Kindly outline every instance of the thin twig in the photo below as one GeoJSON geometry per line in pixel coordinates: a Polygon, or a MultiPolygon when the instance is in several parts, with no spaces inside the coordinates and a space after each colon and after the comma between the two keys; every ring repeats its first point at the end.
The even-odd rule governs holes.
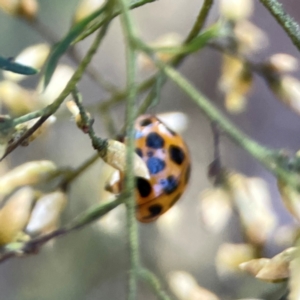
{"type": "Polygon", "coordinates": [[[146,269],[142,269],[138,271],[138,275],[148,284],[149,284],[154,291],[158,298],[158,299],[163,300],[171,300],[171,299],[167,294],[165,291],[163,291],[159,280],[153,273],[146,269]]]}
{"type": "Polygon", "coordinates": [[[30,241],[23,243],[15,243],[6,245],[3,252],[0,255],[0,263],[13,257],[34,254],[36,254],[40,248],[42,246],[50,240],[56,238],[60,236],[64,236],[78,229],[80,229],[97,220],[119,205],[124,202],[124,196],[117,197],[119,198],[111,202],[95,206],[82,213],[76,217],[68,224],[52,232],[30,240],[30,241]]]}
{"type": "MultiPolygon", "coordinates": [[[[50,43],[54,46],[59,40],[58,36],[48,27],[42,22],[37,18],[38,19],[31,20],[29,21],[24,19],[24,21],[28,24],[37,32],[50,43]]],[[[86,70],[86,74],[96,83],[105,90],[112,93],[116,92],[116,87],[112,84],[104,79],[95,68],[91,65],[89,65],[86,70]]],[[[80,64],[82,57],[74,46],[69,48],[68,49],[66,53],[69,58],[76,64],[80,64]]]]}
{"type": "Polygon", "coordinates": [[[129,277],[129,285],[128,300],[135,300],[137,293],[137,271],[140,267],[139,248],[139,241],[137,221],[135,217],[136,210],[135,187],[135,180],[133,172],[135,142],[134,137],[135,132],[134,123],[136,116],[136,101],[137,89],[135,81],[136,75],[136,51],[133,42],[135,37],[133,24],[130,16],[128,3],[124,0],[118,0],[122,14],[121,15],[121,21],[125,39],[126,47],[127,75],[127,85],[128,95],[126,105],[126,145],[127,149],[126,154],[126,170],[124,186],[125,192],[128,196],[126,202],[127,224],[129,238],[130,258],[130,265],[131,267],[129,277]]]}
{"type": "Polygon", "coordinates": [[[213,178],[214,180],[214,184],[219,184],[222,180],[222,168],[220,150],[220,131],[217,124],[214,122],[212,122],[211,125],[213,136],[213,150],[214,148],[213,156],[213,160],[210,164],[208,168],[208,177],[213,178]]]}
{"type": "MultiPolygon", "coordinates": [[[[188,34],[183,44],[183,45],[187,45],[189,43],[195,38],[196,38],[199,33],[203,27],[206,21],[209,14],[211,8],[213,4],[213,0],[205,0],[201,8],[194,24],[192,28],[188,34]]],[[[155,84],[154,84],[150,92],[141,105],[139,109],[138,114],[144,113],[147,109],[152,103],[156,95],[155,86],[155,84]]],[[[173,67],[177,67],[182,63],[184,59],[187,55],[187,53],[183,54],[180,54],[175,56],[170,63],[173,67]]],[[[165,84],[166,80],[166,77],[162,76],[159,78],[161,87],[165,84]]],[[[158,78],[156,74],[153,78],[153,81],[155,82],[159,79],[158,78]]]]}
{"type": "MultiPolygon", "coordinates": [[[[13,120],[13,126],[20,124],[35,118],[39,115],[41,117],[34,126],[29,129],[25,134],[12,145],[7,149],[1,160],[18,147],[21,143],[35,132],[50,116],[56,112],[63,102],[68,95],[69,95],[83,75],[87,67],[91,61],[105,35],[109,25],[108,21],[100,30],[92,44],[83,60],[64,89],[58,97],[53,103],[42,109],[38,111],[33,112],[20,117],[13,120]]],[[[6,129],[4,122],[1,127],[1,131],[2,130],[6,129]]],[[[8,125],[11,126],[11,123],[8,125]]]]}
{"type": "Polygon", "coordinates": [[[285,12],[281,3],[280,3],[276,0],[260,0],[260,1],[267,9],[273,16],[285,31],[291,39],[293,43],[298,49],[300,52],[300,27],[298,23],[287,13],[285,12]]]}
{"type": "MultiPolygon", "coordinates": [[[[103,25],[104,21],[101,17],[100,20],[95,20],[92,25],[83,32],[74,42],[74,44],[77,43],[82,40],[89,36],[97,30],[103,25]]],[[[128,0],[129,4],[128,4],[130,9],[134,9],[152,2],[158,1],[156,0],[128,0]]],[[[117,8],[112,14],[110,20],[111,20],[119,15],[121,12],[119,8],[117,8]]]]}
{"type": "Polygon", "coordinates": [[[240,146],[274,174],[277,177],[296,189],[300,191],[299,176],[298,172],[293,172],[285,166],[286,162],[280,150],[272,150],[261,145],[247,136],[233,124],[204,96],[187,80],[178,72],[173,68],[154,58],[150,48],[144,44],[142,49],[167,76],[171,79],[195,102],[209,119],[217,124],[234,142],[240,146]]]}

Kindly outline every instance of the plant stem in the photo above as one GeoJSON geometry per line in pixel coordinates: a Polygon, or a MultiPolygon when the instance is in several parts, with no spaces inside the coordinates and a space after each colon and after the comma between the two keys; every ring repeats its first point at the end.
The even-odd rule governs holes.
{"type": "Polygon", "coordinates": [[[131,267],[129,277],[129,287],[128,300],[135,300],[137,293],[137,271],[139,268],[140,263],[139,254],[139,242],[137,221],[135,217],[136,204],[135,193],[135,180],[133,172],[134,156],[134,150],[135,144],[134,135],[135,133],[134,124],[136,116],[135,101],[136,101],[137,89],[135,81],[136,73],[136,51],[133,43],[134,37],[134,30],[129,11],[129,7],[126,0],[118,0],[122,12],[121,17],[122,26],[124,34],[126,46],[127,76],[127,85],[128,95],[126,105],[126,148],[127,146],[126,159],[125,192],[128,197],[126,200],[127,223],[130,247],[130,263],[131,267]]]}
{"type": "MultiPolygon", "coordinates": [[[[1,159],[1,160],[14,150],[16,148],[26,139],[36,131],[50,116],[56,112],[61,105],[65,99],[74,89],[77,83],[83,75],[87,67],[91,61],[105,35],[109,25],[108,21],[100,30],[92,44],[83,60],[64,89],[55,101],[51,104],[39,111],[36,111],[14,119],[13,122],[13,126],[20,124],[40,116],[40,120],[32,127],[19,139],[15,143],[11,144],[1,159]]],[[[0,129],[2,130],[6,129],[4,122],[0,129]]]]}
{"type": "Polygon", "coordinates": [[[287,13],[285,12],[281,3],[280,3],[276,0],[259,0],[273,16],[285,31],[291,39],[293,43],[298,49],[300,52],[300,27],[298,23],[287,13]]]}
{"type": "MultiPolygon", "coordinates": [[[[45,39],[50,43],[53,45],[57,43],[59,39],[52,30],[46,26],[45,25],[45,24],[38,19],[32,20],[34,21],[29,21],[24,19],[24,21],[28,24],[45,39]]],[[[116,87],[109,82],[104,79],[92,65],[89,65],[86,70],[86,74],[96,83],[105,90],[109,92],[114,92],[116,91],[116,87]]],[[[67,50],[66,54],[74,63],[79,64],[81,60],[81,57],[77,50],[73,47],[71,47],[67,50]]]]}
{"type": "Polygon", "coordinates": [[[203,4],[195,22],[186,39],[185,40],[185,44],[186,44],[193,40],[199,33],[203,28],[206,21],[211,8],[213,4],[214,0],[205,0],[203,4]]]}
{"type": "MultiPolygon", "coordinates": [[[[96,22],[95,22],[78,37],[74,42],[75,43],[76,43],[84,39],[89,36],[93,33],[99,28],[103,25],[104,21],[101,17],[100,20],[96,22]]],[[[142,6],[149,3],[157,1],[158,0],[129,0],[129,8],[132,9],[142,6]]],[[[113,12],[110,18],[110,21],[121,13],[120,9],[117,9],[117,10],[113,12]]],[[[110,1],[112,0],[108,0],[110,1]]]]}
{"type": "MultiPolygon", "coordinates": [[[[194,39],[199,33],[203,27],[208,16],[210,10],[213,4],[213,0],[205,0],[201,8],[194,24],[192,28],[188,34],[182,46],[186,45],[194,39]]],[[[156,96],[155,86],[156,86],[155,82],[159,79],[157,75],[154,75],[152,81],[153,79],[153,87],[146,98],[141,105],[138,112],[139,114],[144,113],[151,104],[152,104],[153,100],[156,96]]],[[[184,54],[180,54],[175,56],[172,60],[170,64],[175,67],[179,66],[180,64],[184,59],[187,55],[186,53],[184,54]]],[[[161,87],[165,84],[166,80],[165,76],[161,76],[158,74],[160,77],[160,83],[161,87]]]]}
{"type": "Polygon", "coordinates": [[[6,245],[4,253],[0,254],[0,263],[13,257],[20,256],[20,254],[36,254],[39,248],[50,240],[60,236],[64,236],[78,229],[80,229],[93,222],[97,220],[119,205],[123,203],[124,198],[122,195],[115,200],[108,203],[100,204],[93,207],[82,213],[76,217],[68,224],[56,230],[49,233],[33,239],[27,242],[23,243],[14,243],[6,245]]]}
{"type": "Polygon", "coordinates": [[[155,293],[160,300],[170,300],[171,298],[162,290],[159,279],[151,272],[149,270],[145,269],[142,269],[138,271],[138,275],[147,283],[148,283],[155,292],[155,293]]]}
{"type": "Polygon", "coordinates": [[[298,190],[300,189],[299,178],[298,174],[292,172],[284,168],[278,163],[279,151],[269,149],[261,145],[247,136],[226,118],[217,108],[212,105],[210,101],[203,96],[199,91],[179,73],[171,67],[156,61],[157,66],[161,68],[169,78],[173,80],[200,108],[210,120],[216,123],[234,142],[240,146],[261,163],[275,175],[298,190]]]}

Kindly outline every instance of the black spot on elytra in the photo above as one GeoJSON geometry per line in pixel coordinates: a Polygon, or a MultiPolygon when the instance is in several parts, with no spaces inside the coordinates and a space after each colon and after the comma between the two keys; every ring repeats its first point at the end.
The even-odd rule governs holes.
{"type": "Polygon", "coordinates": [[[149,170],[150,174],[156,174],[160,172],[164,169],[166,165],[164,161],[156,157],[150,157],[147,161],[147,166],[149,170]]]}
{"type": "Polygon", "coordinates": [[[151,148],[156,149],[163,148],[164,146],[164,140],[160,135],[155,132],[153,132],[149,134],[146,139],[146,146],[151,148]]]}
{"type": "Polygon", "coordinates": [[[140,126],[144,127],[149,125],[152,124],[152,120],[148,118],[146,119],[145,119],[140,122],[140,126]]]}
{"type": "Polygon", "coordinates": [[[165,179],[161,179],[160,182],[161,186],[162,184],[163,190],[166,194],[170,194],[176,190],[178,186],[178,182],[174,176],[169,176],[165,179]]]}
{"type": "Polygon", "coordinates": [[[187,184],[189,180],[191,172],[191,165],[189,165],[186,171],[185,176],[185,183],[187,184]]]}
{"type": "Polygon", "coordinates": [[[135,151],[140,157],[143,157],[143,154],[141,149],[140,148],[136,148],[135,151]]]}
{"type": "Polygon", "coordinates": [[[169,154],[172,161],[179,165],[181,165],[185,158],[185,155],[183,151],[180,147],[173,145],[172,144],[169,148],[169,154]]]}
{"type": "Polygon", "coordinates": [[[171,207],[178,201],[182,194],[180,193],[174,197],[171,202],[169,206],[170,207],[171,207]]]}
{"type": "Polygon", "coordinates": [[[152,216],[148,216],[150,217],[148,218],[157,216],[162,212],[163,208],[160,204],[153,204],[155,205],[151,205],[148,209],[151,215],[152,216]]]}
{"type": "Polygon", "coordinates": [[[152,189],[151,186],[150,182],[145,179],[141,177],[137,177],[136,180],[136,185],[138,190],[141,197],[146,197],[150,195],[152,189]]]}

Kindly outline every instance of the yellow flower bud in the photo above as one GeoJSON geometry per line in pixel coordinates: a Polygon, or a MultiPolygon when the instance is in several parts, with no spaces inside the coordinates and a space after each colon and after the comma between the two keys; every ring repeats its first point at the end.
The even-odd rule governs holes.
{"type": "Polygon", "coordinates": [[[81,0],[78,5],[75,13],[73,22],[76,23],[80,22],[83,19],[92,13],[96,10],[100,8],[106,2],[103,0],[81,0]]]}
{"type": "Polygon", "coordinates": [[[228,92],[225,97],[225,107],[229,113],[233,114],[237,114],[241,113],[245,111],[247,106],[247,100],[244,95],[239,92],[233,90],[229,92],[228,92]]]}
{"type": "Polygon", "coordinates": [[[54,175],[57,169],[53,162],[44,160],[46,161],[34,161],[28,162],[17,167],[13,169],[4,175],[0,177],[0,195],[6,195],[10,193],[15,189],[21,186],[28,185],[33,185],[44,181],[54,175]]]}
{"type": "Polygon", "coordinates": [[[57,191],[52,193],[45,195],[38,199],[34,207],[25,231],[31,235],[44,234],[56,229],[58,225],[61,213],[62,213],[67,203],[67,199],[66,194],[60,191],[57,191]]]}
{"type": "MultiPolygon", "coordinates": [[[[104,157],[101,157],[105,162],[113,167],[123,173],[125,172],[126,163],[126,145],[123,143],[119,142],[115,140],[108,140],[108,143],[105,155],[104,157]]],[[[147,179],[151,178],[150,177],[149,171],[145,163],[142,158],[135,153],[134,154],[134,172],[135,176],[142,177],[147,179]]]]}
{"type": "Polygon", "coordinates": [[[37,0],[20,0],[20,4],[18,14],[26,19],[31,20],[35,18],[38,12],[39,6],[37,0]]]}
{"type": "Polygon", "coordinates": [[[289,267],[290,272],[289,285],[289,290],[290,290],[288,299],[291,300],[296,300],[300,299],[300,284],[299,286],[300,278],[300,253],[299,242],[298,240],[297,246],[298,246],[295,252],[294,256],[295,256],[293,260],[290,262],[289,267]]]}
{"type": "MultiPolygon", "coordinates": [[[[75,118],[75,120],[77,127],[85,133],[87,133],[89,128],[87,127],[90,126],[84,123],[80,114],[79,109],[74,101],[67,101],[66,105],[69,110],[75,118]]],[[[86,112],[87,116],[90,119],[88,120],[92,120],[90,113],[86,112]]]]}
{"type": "Polygon", "coordinates": [[[236,207],[239,213],[244,231],[248,239],[252,243],[260,246],[260,245],[264,244],[274,229],[277,222],[277,218],[271,205],[270,195],[266,184],[264,180],[260,178],[249,178],[237,173],[228,174],[227,182],[236,207]]]}
{"type": "Polygon", "coordinates": [[[18,234],[23,230],[27,223],[31,212],[34,200],[34,195],[33,190],[29,187],[23,187],[12,195],[3,206],[0,211],[0,246],[14,241],[18,234]]]}
{"type": "Polygon", "coordinates": [[[11,14],[9,15],[19,16],[23,17],[23,18],[31,20],[32,19],[36,16],[38,9],[38,4],[36,0],[0,0],[0,9],[1,9],[6,13],[11,14]]]}
{"type": "Polygon", "coordinates": [[[236,0],[220,0],[219,3],[219,7],[221,15],[230,20],[236,21],[244,19],[250,17],[252,14],[254,5],[252,0],[242,0],[244,1],[236,0]]]}
{"type": "Polygon", "coordinates": [[[284,53],[278,53],[269,57],[269,58],[265,64],[267,66],[272,70],[279,73],[286,72],[292,72],[297,70],[299,66],[299,60],[294,57],[288,54],[284,53]]]}
{"type": "Polygon", "coordinates": [[[203,222],[205,227],[209,230],[216,233],[220,232],[226,225],[232,213],[232,201],[230,193],[223,188],[219,187],[204,190],[200,195],[200,208],[201,218],[203,222]]]}
{"type": "Polygon", "coordinates": [[[28,90],[13,82],[5,80],[5,81],[0,82],[0,101],[7,107],[10,112],[10,114],[18,116],[28,113],[34,110],[39,106],[36,91],[28,90]]]}
{"type": "Polygon", "coordinates": [[[276,282],[284,280],[288,278],[290,274],[290,265],[291,261],[295,258],[296,248],[292,247],[287,249],[270,259],[263,258],[250,260],[250,261],[243,263],[240,267],[244,270],[250,273],[259,279],[266,281],[272,282],[276,282]]]}
{"type": "Polygon", "coordinates": [[[168,276],[168,281],[170,288],[179,300],[192,300],[196,299],[207,300],[220,300],[215,294],[208,290],[198,285],[197,281],[192,275],[187,272],[181,271],[171,272],[168,276]]]}
{"type": "Polygon", "coordinates": [[[264,31],[252,23],[246,20],[238,21],[234,28],[234,33],[237,40],[238,46],[238,51],[241,53],[246,55],[252,53],[265,47],[268,45],[268,38],[264,31]]]}
{"type": "Polygon", "coordinates": [[[270,86],[273,91],[277,97],[293,111],[298,114],[300,114],[300,81],[297,79],[291,76],[283,76],[277,81],[271,82],[270,86]]]}
{"type": "Polygon", "coordinates": [[[255,249],[252,245],[248,244],[233,244],[225,243],[219,247],[218,252],[216,256],[216,266],[218,274],[222,276],[226,276],[233,273],[240,271],[239,266],[242,263],[250,260],[255,258],[255,249]]]}

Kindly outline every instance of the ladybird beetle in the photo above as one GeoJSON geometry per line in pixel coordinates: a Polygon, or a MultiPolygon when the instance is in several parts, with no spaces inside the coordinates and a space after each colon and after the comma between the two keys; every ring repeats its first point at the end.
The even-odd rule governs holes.
{"type": "MultiPolygon", "coordinates": [[[[150,174],[150,180],[140,177],[136,177],[136,218],[141,222],[145,223],[154,221],[161,215],[174,205],[183,193],[189,180],[191,167],[190,166],[190,158],[188,149],[181,136],[172,130],[161,121],[157,116],[151,115],[143,115],[138,117],[135,123],[135,152],[143,159],[147,166],[150,174]]],[[[108,189],[113,192],[119,184],[114,182],[108,189]]]]}

